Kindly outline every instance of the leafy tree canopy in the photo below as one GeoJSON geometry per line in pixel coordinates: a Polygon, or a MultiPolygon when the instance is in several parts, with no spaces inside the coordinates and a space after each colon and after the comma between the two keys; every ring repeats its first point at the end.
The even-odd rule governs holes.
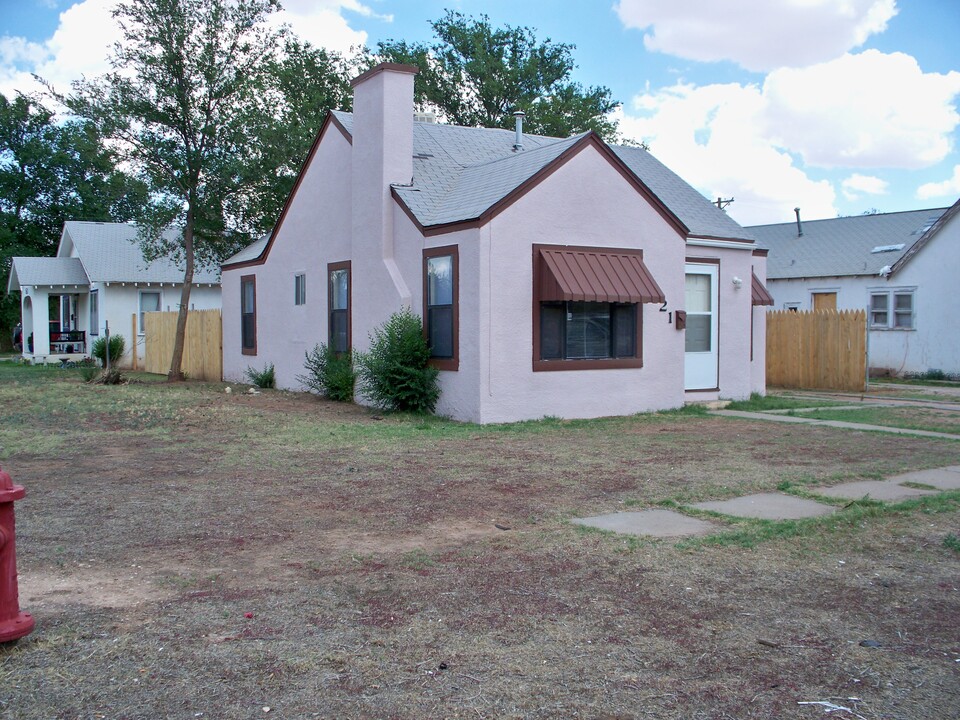
{"type": "Polygon", "coordinates": [[[525,27],[492,27],[488,16],[482,14],[478,19],[448,10],[443,18],[431,23],[437,40],[433,44],[390,40],[378,43],[377,59],[416,65],[421,69],[415,80],[416,101],[421,109],[435,108],[452,124],[512,129],[514,123],[513,112],[520,109],[526,113],[525,129],[532,133],[562,137],[589,130],[596,131],[604,140],[613,141],[617,136],[617,123],[609,114],[619,106],[607,87],[585,87],[569,79],[575,67],[572,44],[538,41],[533,30],[525,27]]]}

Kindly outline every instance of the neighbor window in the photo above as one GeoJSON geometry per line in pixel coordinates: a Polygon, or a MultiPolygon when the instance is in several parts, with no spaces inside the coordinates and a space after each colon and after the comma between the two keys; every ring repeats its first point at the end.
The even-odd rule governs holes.
{"type": "Polygon", "coordinates": [[[160,292],[148,291],[141,291],[139,298],[139,334],[145,334],[145,320],[144,315],[148,312],[155,312],[160,311],[161,303],[161,296],[160,292]]]}
{"type": "Polygon", "coordinates": [[[306,275],[302,273],[295,276],[295,305],[301,306],[306,304],[306,275]]]}
{"type": "Polygon", "coordinates": [[[90,313],[89,334],[93,336],[99,335],[99,313],[98,290],[92,290],[89,294],[89,305],[90,313]]]}
{"type": "Polygon", "coordinates": [[[242,276],[240,280],[241,300],[241,349],[243,355],[257,355],[256,291],[256,275],[242,276]]]}
{"type": "Polygon", "coordinates": [[[636,368],[642,366],[642,304],[650,302],[664,303],[663,293],[643,263],[641,250],[574,247],[570,246],[534,246],[534,348],[533,369],[538,371],[615,368],[636,368]]]}
{"type": "Polygon", "coordinates": [[[424,250],[424,317],[425,335],[430,348],[432,365],[442,370],[458,370],[458,250],[457,245],[424,250]]]}
{"type": "Polygon", "coordinates": [[[328,338],[329,346],[337,353],[344,353],[350,351],[351,341],[351,320],[350,316],[351,284],[350,261],[328,264],[328,303],[329,309],[328,338]]]}
{"type": "Polygon", "coordinates": [[[912,290],[894,290],[890,291],[873,291],[870,295],[870,325],[872,329],[914,329],[915,325],[914,310],[914,294],[912,290]]]}

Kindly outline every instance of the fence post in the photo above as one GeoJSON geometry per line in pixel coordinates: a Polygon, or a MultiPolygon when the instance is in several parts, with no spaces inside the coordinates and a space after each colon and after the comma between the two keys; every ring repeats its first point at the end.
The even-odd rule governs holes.
{"type": "Polygon", "coordinates": [[[110,340],[109,321],[105,321],[105,370],[108,374],[110,371],[110,358],[111,354],[110,349],[110,340]]]}
{"type": "Polygon", "coordinates": [[[131,334],[132,356],[132,371],[138,371],[138,360],[137,337],[137,317],[136,312],[132,314],[131,334]]]}

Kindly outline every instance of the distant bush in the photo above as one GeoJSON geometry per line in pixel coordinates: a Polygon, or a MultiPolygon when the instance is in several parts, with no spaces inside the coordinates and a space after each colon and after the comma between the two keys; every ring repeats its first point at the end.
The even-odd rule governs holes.
{"type": "Polygon", "coordinates": [[[264,389],[270,389],[275,388],[276,384],[274,365],[271,363],[260,370],[250,367],[246,368],[246,374],[252,383],[258,387],[264,389]]]}
{"type": "MultiPolygon", "coordinates": [[[[115,364],[123,357],[125,350],[125,341],[123,336],[118,334],[110,335],[110,360],[111,364],[115,364]]],[[[106,337],[99,337],[91,344],[91,355],[98,360],[105,366],[106,362],[106,337]]]]}
{"type": "Polygon", "coordinates": [[[99,374],[101,370],[99,366],[95,360],[91,358],[87,358],[74,364],[78,368],[81,377],[85,383],[91,383],[99,374]]]}
{"type": "Polygon", "coordinates": [[[370,334],[370,349],[363,353],[355,353],[354,361],[360,386],[360,393],[379,407],[386,410],[420,413],[431,413],[435,409],[440,393],[437,369],[427,366],[430,354],[428,345],[423,335],[421,318],[407,308],[393,315],[383,324],[370,334]]]}
{"type": "Polygon", "coordinates": [[[356,377],[350,353],[336,353],[333,348],[324,343],[315,345],[312,351],[305,353],[305,374],[297,376],[297,380],[311,390],[331,400],[342,402],[349,402],[353,400],[356,377]]]}

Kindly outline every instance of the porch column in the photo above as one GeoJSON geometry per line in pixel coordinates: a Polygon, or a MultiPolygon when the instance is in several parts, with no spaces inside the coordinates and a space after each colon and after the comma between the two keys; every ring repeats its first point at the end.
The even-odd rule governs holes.
{"type": "MultiPolygon", "coordinates": [[[[32,311],[33,357],[44,357],[50,354],[49,311],[49,289],[35,288],[31,291],[32,311]]],[[[26,350],[28,346],[28,334],[25,329],[23,342],[26,350]]]]}

